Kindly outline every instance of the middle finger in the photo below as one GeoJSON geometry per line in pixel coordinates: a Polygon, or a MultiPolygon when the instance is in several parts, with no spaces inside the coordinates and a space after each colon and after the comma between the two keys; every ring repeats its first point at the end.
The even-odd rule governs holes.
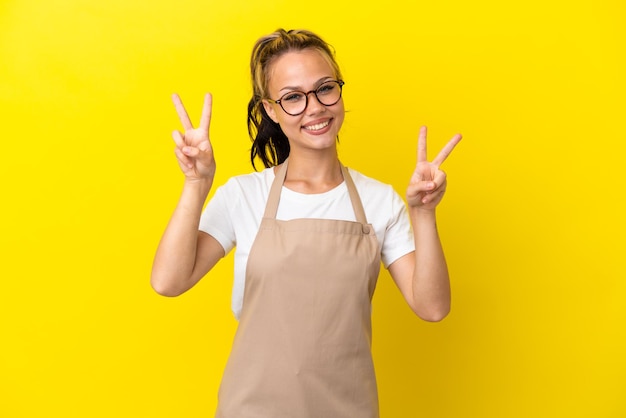
{"type": "Polygon", "coordinates": [[[194,129],[192,124],[185,108],[178,94],[172,94],[172,100],[173,102],[180,120],[185,130],[194,129]]]}

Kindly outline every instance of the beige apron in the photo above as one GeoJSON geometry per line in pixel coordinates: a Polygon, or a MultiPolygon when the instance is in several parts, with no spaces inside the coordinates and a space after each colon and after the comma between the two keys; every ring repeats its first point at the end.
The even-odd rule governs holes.
{"type": "Polygon", "coordinates": [[[348,189],[357,222],[321,219],[298,219],[283,221],[275,219],[288,164],[287,160],[278,170],[270,191],[265,214],[248,258],[243,306],[232,350],[220,388],[216,418],[378,418],[378,398],[371,352],[371,302],[380,268],[380,252],[373,227],[367,223],[361,201],[347,169],[342,166],[343,177],[348,189]]]}

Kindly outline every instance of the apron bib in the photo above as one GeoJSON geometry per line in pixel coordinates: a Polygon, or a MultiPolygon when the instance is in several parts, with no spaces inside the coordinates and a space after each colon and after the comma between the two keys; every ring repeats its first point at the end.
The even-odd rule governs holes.
{"type": "Polygon", "coordinates": [[[243,305],[238,328],[219,391],[216,418],[378,418],[378,398],[371,352],[371,302],[380,268],[380,253],[374,229],[367,222],[360,198],[347,169],[342,165],[342,172],[356,216],[357,222],[322,219],[296,219],[285,221],[277,220],[276,215],[288,164],[287,160],[278,170],[270,191],[265,213],[248,258],[243,305]]]}

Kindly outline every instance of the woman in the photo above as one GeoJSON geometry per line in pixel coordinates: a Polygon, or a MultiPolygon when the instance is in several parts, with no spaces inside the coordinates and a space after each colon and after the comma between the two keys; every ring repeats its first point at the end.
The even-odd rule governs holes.
{"type": "Polygon", "coordinates": [[[446,177],[439,167],[462,137],[457,134],[431,163],[426,160],[426,127],[420,129],[417,164],[406,193],[408,210],[393,189],[344,166],[338,160],[336,140],[344,118],[341,74],[329,45],[311,31],[278,31],[260,39],[253,49],[251,64],[253,95],[249,105],[248,124],[253,143],[251,158],[260,157],[266,168],[261,172],[235,177],[218,189],[202,214],[203,205],[212,186],[216,166],[209,137],[211,95],[206,95],[199,127],[194,129],[178,95],[173,100],[185,132],[174,132],[175,153],[186,180],[179,203],[157,249],[150,283],[158,293],[172,297],[187,291],[227,253],[236,246],[233,309],[240,322],[220,390],[217,417],[378,417],[378,402],[371,352],[371,300],[382,260],[412,310],[426,321],[439,321],[447,315],[451,303],[447,269],[436,227],[435,209],[445,193],[446,177]]]}

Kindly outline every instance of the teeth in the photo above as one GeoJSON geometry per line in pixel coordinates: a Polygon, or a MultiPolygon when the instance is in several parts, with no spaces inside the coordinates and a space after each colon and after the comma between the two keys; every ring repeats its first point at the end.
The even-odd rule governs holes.
{"type": "Polygon", "coordinates": [[[314,131],[322,129],[328,125],[329,123],[329,121],[325,121],[325,122],[309,126],[303,127],[307,130],[314,131]]]}

